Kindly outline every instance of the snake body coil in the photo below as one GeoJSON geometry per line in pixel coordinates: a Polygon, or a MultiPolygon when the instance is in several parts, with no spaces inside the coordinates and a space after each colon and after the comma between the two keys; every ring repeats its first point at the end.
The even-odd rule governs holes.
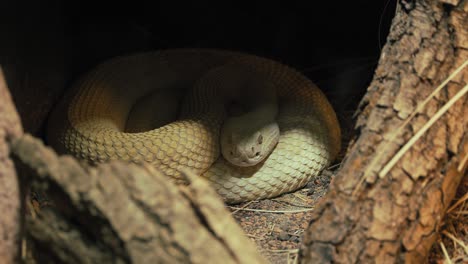
{"type": "Polygon", "coordinates": [[[50,144],[60,152],[70,154],[93,163],[117,159],[135,162],[147,161],[177,180],[181,169],[189,169],[206,178],[227,203],[235,203],[249,200],[273,197],[302,187],[313,177],[320,173],[336,156],[340,147],[340,130],[334,111],[320,90],[303,75],[286,66],[271,60],[241,53],[213,50],[193,49],[183,49],[140,54],[115,58],[100,65],[77,82],[53,111],[48,126],[48,139],[50,144]],[[225,98],[232,90],[218,88],[225,79],[223,68],[227,65],[232,65],[265,79],[269,82],[277,95],[278,108],[277,121],[280,132],[277,144],[264,160],[253,166],[241,167],[231,164],[220,155],[220,133],[227,114],[225,98]]]}

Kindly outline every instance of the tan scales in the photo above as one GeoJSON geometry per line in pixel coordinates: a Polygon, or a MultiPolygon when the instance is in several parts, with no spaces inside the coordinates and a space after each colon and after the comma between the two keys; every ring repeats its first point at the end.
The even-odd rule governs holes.
{"type": "Polygon", "coordinates": [[[181,49],[139,54],[115,58],[101,64],[76,82],[52,113],[48,126],[48,142],[60,152],[68,153],[93,163],[116,159],[135,162],[147,161],[173,178],[178,179],[180,170],[185,168],[205,177],[222,197],[229,203],[272,197],[295,190],[303,186],[333,161],[340,148],[340,129],[335,113],[323,94],[309,79],[291,68],[271,60],[241,53],[214,50],[194,49],[181,49]],[[220,132],[226,113],[222,95],[217,83],[224,78],[219,73],[215,79],[206,77],[209,71],[234,63],[265,77],[275,86],[278,97],[279,110],[277,120],[281,132],[278,143],[267,159],[252,167],[237,167],[226,161],[220,154],[220,132]],[[159,106],[164,110],[153,111],[148,108],[159,106]],[[154,128],[154,124],[162,124],[161,128],[154,128]],[[133,129],[141,132],[127,132],[133,129]]]}

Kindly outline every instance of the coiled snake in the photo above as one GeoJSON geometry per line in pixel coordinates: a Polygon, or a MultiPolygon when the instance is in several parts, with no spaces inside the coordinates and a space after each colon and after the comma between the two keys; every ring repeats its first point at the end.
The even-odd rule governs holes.
{"type": "Polygon", "coordinates": [[[147,161],[175,179],[180,179],[180,170],[186,168],[206,178],[221,196],[229,203],[272,197],[298,189],[323,170],[336,156],[340,147],[340,130],[335,113],[323,94],[311,81],[293,69],[271,60],[241,53],[216,50],[192,49],[178,49],[132,55],[115,58],[101,64],[78,81],[55,108],[48,122],[48,142],[60,152],[68,153],[92,163],[102,162],[114,159],[136,162],[147,161]]]}

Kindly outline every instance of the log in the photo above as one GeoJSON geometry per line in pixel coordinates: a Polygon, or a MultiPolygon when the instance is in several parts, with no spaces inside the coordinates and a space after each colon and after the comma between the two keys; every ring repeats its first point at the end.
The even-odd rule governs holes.
{"type": "Polygon", "coordinates": [[[468,73],[466,63],[468,56],[468,1],[421,1],[401,1],[399,6],[372,82],[356,113],[357,121],[355,128],[357,136],[351,145],[338,173],[331,184],[329,193],[316,209],[304,237],[300,252],[300,263],[425,263],[430,249],[438,235],[438,229],[460,181],[465,174],[468,145],[466,130],[468,113],[467,88],[468,73]],[[461,66],[461,71],[432,97],[431,93],[461,66]],[[445,106],[448,110],[436,120],[438,111],[445,106]],[[445,105],[452,98],[457,98],[457,92],[459,97],[454,104],[445,105]]]}
{"type": "Polygon", "coordinates": [[[22,209],[20,201],[20,188],[14,164],[10,157],[10,150],[9,143],[21,136],[23,132],[19,116],[11,99],[3,74],[2,68],[0,66],[0,210],[1,214],[0,221],[0,259],[2,263],[17,263],[19,256],[20,235],[21,227],[21,213],[22,209]]]}
{"type": "Polygon", "coordinates": [[[27,134],[13,142],[12,147],[14,155],[20,165],[31,178],[31,185],[34,190],[49,194],[51,206],[44,206],[34,214],[28,215],[26,219],[26,229],[40,263],[265,263],[264,259],[257,253],[254,245],[244,234],[225,207],[220,197],[208,185],[205,181],[187,172],[183,173],[190,183],[186,186],[178,187],[165,175],[148,164],[139,165],[116,162],[100,165],[94,168],[83,166],[70,156],[58,156],[40,141],[27,134]]]}

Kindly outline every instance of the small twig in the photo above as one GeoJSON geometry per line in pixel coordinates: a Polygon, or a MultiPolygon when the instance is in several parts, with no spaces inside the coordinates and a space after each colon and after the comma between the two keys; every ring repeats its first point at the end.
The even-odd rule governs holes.
{"type": "Polygon", "coordinates": [[[266,250],[273,253],[298,253],[299,251],[299,249],[280,249],[278,250],[266,250]]]}
{"type": "Polygon", "coordinates": [[[440,246],[446,259],[446,262],[449,264],[453,264],[449,256],[444,244],[442,243],[444,242],[440,242],[440,246]]]}
{"type": "Polygon", "coordinates": [[[274,223],[270,226],[270,230],[268,234],[268,235],[272,235],[274,227],[275,227],[276,223],[274,223]]]}
{"type": "Polygon", "coordinates": [[[235,209],[236,209],[236,211],[242,210],[243,211],[263,212],[266,213],[297,213],[311,211],[315,209],[313,208],[308,208],[293,210],[272,210],[256,209],[244,208],[234,207],[230,207],[228,208],[235,209]]]}
{"type": "Polygon", "coordinates": [[[434,96],[450,81],[460,72],[468,65],[468,60],[467,60],[453,72],[449,76],[449,77],[444,80],[423,102],[419,104],[416,108],[402,124],[397,130],[395,134],[391,139],[393,141],[398,133],[408,124],[415,115],[419,113],[434,96]]]}
{"type": "MultiPolygon", "coordinates": [[[[293,193],[294,196],[303,202],[307,202],[307,199],[303,197],[304,195],[297,193],[293,193]]],[[[292,204],[295,206],[298,206],[294,204],[292,204]]],[[[301,206],[302,208],[302,205],[301,206]]]]}
{"type": "Polygon", "coordinates": [[[341,165],[341,161],[340,163],[335,164],[328,167],[327,170],[332,170],[341,165]]]}
{"type": "Polygon", "coordinates": [[[249,234],[246,234],[246,236],[260,240],[265,239],[264,237],[261,237],[249,234]]]}
{"type": "MultiPolygon", "coordinates": [[[[378,152],[376,156],[372,160],[368,167],[360,179],[353,192],[352,195],[355,196],[365,180],[370,176],[370,172],[388,151],[386,151],[389,146],[389,142],[394,142],[395,138],[400,135],[402,130],[407,126],[414,116],[421,111],[430,100],[450,81],[460,72],[468,65],[468,60],[467,60],[453,72],[421,103],[417,107],[395,131],[388,140],[388,142],[383,145],[382,151],[378,152]]],[[[382,171],[378,174],[381,175],[382,171]]]]}
{"type": "MultiPolygon", "coordinates": [[[[250,201],[244,205],[242,207],[238,208],[232,212],[230,213],[233,215],[242,209],[243,209],[253,203],[255,200],[251,201],[250,201]]],[[[229,207],[232,208],[237,208],[235,207],[229,207]]]]}
{"type": "Polygon", "coordinates": [[[382,178],[386,175],[401,158],[415,143],[442,115],[446,113],[451,106],[468,92],[468,85],[465,85],[461,90],[446,103],[443,107],[439,109],[425,125],[405,144],[393,157],[382,169],[379,174],[379,177],[382,178]]]}
{"type": "Polygon", "coordinates": [[[468,211],[456,211],[458,212],[454,212],[451,214],[462,215],[468,215],[468,211]]]}
{"type": "MultiPolygon", "coordinates": [[[[298,207],[305,208],[313,208],[306,205],[300,204],[298,204],[294,203],[287,200],[280,200],[279,198],[277,199],[273,199],[271,200],[277,202],[277,203],[282,205],[298,207]]],[[[307,200],[305,198],[301,197],[300,198],[300,194],[293,193],[296,199],[297,198],[301,200],[305,203],[307,203],[307,200]]]]}
{"type": "MultiPolygon", "coordinates": [[[[291,236],[299,237],[302,235],[300,234],[296,234],[287,232],[287,234],[291,236]]],[[[296,232],[297,232],[297,231],[296,230],[296,232]]]]}
{"type": "Polygon", "coordinates": [[[462,256],[455,256],[453,260],[454,263],[468,263],[468,257],[462,256]]]}
{"type": "Polygon", "coordinates": [[[449,213],[459,206],[461,204],[468,200],[468,193],[464,193],[466,194],[462,197],[450,207],[447,211],[447,213],[449,213]]]}
{"type": "MultiPolygon", "coordinates": [[[[298,253],[296,253],[294,258],[292,262],[290,263],[293,264],[297,264],[298,262],[299,256],[298,258],[298,253]]],[[[290,255],[288,252],[288,261],[290,258],[289,259],[290,255]]]]}
{"type": "Polygon", "coordinates": [[[28,208],[29,206],[29,211],[31,215],[32,220],[37,218],[37,215],[36,210],[32,201],[28,197],[26,204],[27,202],[28,208]]]}
{"type": "Polygon", "coordinates": [[[393,135],[391,136],[389,141],[394,141],[394,140],[400,133],[403,128],[407,126],[412,119],[416,116],[416,114],[420,113],[422,110],[433,97],[458,74],[462,70],[468,65],[468,60],[467,60],[453,72],[428,96],[426,98],[424,101],[417,105],[416,109],[411,113],[397,129],[393,135]]]}
{"type": "Polygon", "coordinates": [[[445,231],[441,231],[443,232],[441,233],[445,235],[457,244],[461,246],[464,250],[467,255],[468,253],[468,249],[467,245],[463,244],[465,243],[454,236],[454,235],[444,230],[445,231]]]}
{"type": "Polygon", "coordinates": [[[460,172],[464,169],[462,168],[465,168],[465,166],[468,160],[468,153],[467,153],[460,162],[459,166],[457,167],[457,171],[460,172]]]}

